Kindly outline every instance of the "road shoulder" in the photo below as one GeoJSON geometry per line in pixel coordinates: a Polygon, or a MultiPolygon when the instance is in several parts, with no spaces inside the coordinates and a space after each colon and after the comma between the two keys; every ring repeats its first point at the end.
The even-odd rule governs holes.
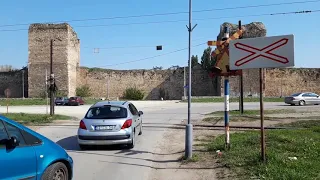
{"type": "Polygon", "coordinates": [[[203,137],[211,137],[223,133],[222,131],[209,131],[204,129],[200,130],[194,130],[194,147],[193,156],[192,160],[188,161],[182,160],[184,155],[185,137],[185,131],[182,127],[182,129],[173,129],[167,130],[165,134],[161,143],[159,143],[156,154],[154,159],[161,160],[161,163],[154,163],[154,168],[149,176],[149,180],[184,180],[188,179],[193,180],[209,180],[220,179],[225,173],[225,168],[219,167],[216,161],[210,153],[206,156],[202,156],[199,160],[197,153],[202,150],[201,146],[197,146],[197,139],[203,137]]]}

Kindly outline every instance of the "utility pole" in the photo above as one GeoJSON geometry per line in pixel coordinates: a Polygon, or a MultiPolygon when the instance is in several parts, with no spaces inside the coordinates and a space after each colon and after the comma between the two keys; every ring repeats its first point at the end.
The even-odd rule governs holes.
{"type": "Polygon", "coordinates": [[[191,83],[192,83],[191,79],[192,75],[191,58],[191,34],[193,30],[197,25],[197,23],[193,28],[192,25],[192,21],[191,23],[192,17],[192,0],[189,0],[189,26],[187,26],[187,27],[189,34],[188,58],[189,73],[188,86],[188,123],[186,126],[186,131],[185,154],[185,158],[189,159],[192,158],[192,149],[193,137],[192,133],[193,129],[191,122],[191,83]]]}
{"type": "Polygon", "coordinates": [[[55,85],[54,81],[53,66],[53,41],[51,38],[50,45],[50,114],[51,116],[54,115],[54,83],[55,85]]]}
{"type": "MultiPolygon", "coordinates": [[[[243,114],[244,112],[244,104],[243,100],[244,102],[243,98],[244,99],[243,95],[244,97],[243,86],[243,70],[241,70],[241,75],[239,76],[240,86],[240,103],[239,101],[240,105],[240,113],[243,114]]],[[[241,22],[241,20],[239,20],[239,22],[238,27],[240,31],[241,29],[241,25],[242,27],[241,22]]],[[[242,35],[238,38],[241,39],[242,39],[242,35]]]]}
{"type": "Polygon", "coordinates": [[[185,101],[186,97],[186,67],[184,67],[184,83],[183,87],[184,93],[184,97],[183,97],[185,101]]]}
{"type": "Polygon", "coordinates": [[[46,68],[45,75],[45,85],[46,99],[46,114],[48,114],[48,81],[47,76],[48,78],[47,74],[47,70],[46,68]]]}
{"type": "Polygon", "coordinates": [[[108,75],[107,80],[107,98],[109,101],[109,83],[110,75],[108,75]]]}
{"type": "Polygon", "coordinates": [[[25,70],[23,68],[22,73],[22,96],[24,100],[25,96],[25,92],[23,91],[25,91],[24,87],[25,85],[24,78],[24,74],[25,70]]]}

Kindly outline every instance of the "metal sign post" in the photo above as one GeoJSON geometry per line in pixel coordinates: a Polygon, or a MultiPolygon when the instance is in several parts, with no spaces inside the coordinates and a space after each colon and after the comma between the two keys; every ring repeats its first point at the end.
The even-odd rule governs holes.
{"type": "MultiPolygon", "coordinates": [[[[224,116],[225,124],[225,135],[226,133],[225,141],[225,145],[226,149],[230,149],[230,140],[229,123],[229,90],[229,76],[225,76],[224,85],[224,89],[225,103],[224,101],[225,107],[225,112],[224,116]]],[[[224,38],[223,36],[222,41],[226,41],[229,37],[229,29],[230,28],[226,27],[224,29],[224,38]]]]}
{"type": "Polygon", "coordinates": [[[11,94],[11,92],[9,88],[7,88],[6,90],[5,88],[4,94],[5,92],[6,100],[7,110],[7,114],[8,114],[9,100],[9,98],[11,94]]]}
{"type": "Polygon", "coordinates": [[[259,70],[260,82],[259,80],[260,86],[260,111],[261,129],[261,157],[264,163],[266,160],[266,155],[265,148],[266,150],[265,141],[265,137],[264,120],[264,106],[263,102],[264,90],[264,70],[265,69],[261,68],[259,70]]]}
{"type": "Polygon", "coordinates": [[[230,138],[229,117],[229,85],[229,77],[232,76],[236,76],[241,74],[241,71],[231,71],[229,67],[229,43],[238,38],[242,35],[243,31],[241,28],[235,33],[230,37],[230,31],[228,27],[224,27],[223,31],[224,35],[221,41],[208,41],[208,45],[211,46],[217,46],[216,50],[212,51],[212,56],[217,58],[217,61],[214,66],[212,70],[212,76],[216,75],[219,76],[224,76],[224,95],[225,99],[224,103],[225,107],[224,115],[225,125],[225,147],[226,149],[230,149],[230,138]]]}
{"type": "MultiPolygon", "coordinates": [[[[241,75],[239,77],[240,84],[239,82],[240,88],[240,95],[239,108],[240,114],[243,114],[244,112],[244,99],[243,95],[244,97],[243,82],[243,71],[241,71],[241,75]]],[[[241,30],[242,28],[241,20],[239,20],[238,25],[238,29],[241,30]]],[[[240,38],[238,39],[242,39],[242,35],[238,37],[240,38]]]]}

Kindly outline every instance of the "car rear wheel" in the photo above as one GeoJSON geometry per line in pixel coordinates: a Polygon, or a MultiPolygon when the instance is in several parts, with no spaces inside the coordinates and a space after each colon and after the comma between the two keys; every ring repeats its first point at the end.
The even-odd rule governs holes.
{"type": "Polygon", "coordinates": [[[134,148],[135,144],[135,130],[133,133],[132,140],[130,144],[128,144],[128,148],[130,149],[134,148]]]}
{"type": "Polygon", "coordinates": [[[68,170],[65,164],[61,162],[57,162],[57,163],[50,165],[46,170],[43,175],[41,179],[44,180],[69,180],[69,177],[68,170]]]}
{"type": "Polygon", "coordinates": [[[301,100],[300,99],[299,104],[300,106],[304,106],[305,105],[305,101],[301,100]]]}
{"type": "Polygon", "coordinates": [[[140,126],[140,131],[138,135],[142,135],[142,122],[140,126]]]}

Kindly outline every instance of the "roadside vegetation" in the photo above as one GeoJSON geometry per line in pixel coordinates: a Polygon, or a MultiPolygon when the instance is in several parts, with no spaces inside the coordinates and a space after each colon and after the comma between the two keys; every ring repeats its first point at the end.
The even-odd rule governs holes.
{"type": "MultiPolygon", "coordinates": [[[[284,120],[289,118],[292,120],[300,120],[304,119],[309,120],[316,120],[320,119],[320,114],[319,116],[311,115],[308,116],[309,113],[306,111],[299,111],[292,109],[276,109],[272,110],[264,110],[264,119],[267,120],[284,120]],[[299,116],[295,116],[295,114],[299,114],[304,113],[303,117],[299,116]],[[282,116],[279,115],[282,114],[282,116]]],[[[233,111],[229,111],[229,118],[230,122],[245,122],[256,121],[260,120],[260,110],[244,110],[244,111],[243,115],[242,113],[241,115],[239,110],[231,110],[233,111]]],[[[205,115],[207,116],[202,120],[204,122],[211,123],[215,124],[224,120],[224,111],[216,111],[205,115]]]]}
{"type": "MultiPolygon", "coordinates": [[[[10,98],[9,97],[8,102],[7,99],[0,99],[0,106],[7,106],[7,102],[8,103],[9,106],[22,106],[39,105],[45,105],[47,104],[47,100],[44,98],[24,98],[26,99],[18,98],[10,98]]],[[[88,98],[83,98],[84,102],[85,100],[85,104],[93,104],[99,101],[102,101],[98,98],[94,98],[86,97],[88,98]]],[[[48,106],[50,102],[50,101],[49,97],[48,100],[48,106]]]]}
{"type": "MultiPolygon", "coordinates": [[[[293,109],[274,109],[270,110],[264,110],[264,114],[275,114],[292,113],[296,113],[297,111],[293,109]]],[[[259,109],[257,110],[244,110],[243,114],[246,115],[260,115],[260,111],[259,109]]],[[[231,110],[230,112],[229,110],[229,115],[241,115],[239,110],[231,110]]],[[[217,111],[213,112],[207,115],[224,115],[224,111],[217,111]]]]}
{"type": "Polygon", "coordinates": [[[1,115],[20,123],[24,125],[38,125],[50,123],[54,121],[55,120],[69,120],[73,119],[73,117],[62,115],[60,115],[56,114],[52,116],[44,114],[37,114],[19,113],[2,113],[1,115]]]}
{"type": "Polygon", "coordinates": [[[320,159],[320,120],[312,120],[308,121],[301,121],[284,125],[302,128],[304,129],[276,130],[266,130],[266,143],[267,163],[265,164],[260,161],[260,131],[251,131],[232,133],[231,136],[231,149],[226,151],[224,149],[224,144],[225,136],[221,135],[211,139],[211,142],[205,142],[202,144],[219,162],[223,166],[228,168],[232,175],[236,175],[237,179],[287,179],[319,179],[320,159]],[[223,155],[218,155],[216,151],[221,151],[223,155]]]}
{"type": "MultiPolygon", "coordinates": [[[[191,99],[191,102],[196,103],[217,103],[224,102],[224,97],[216,97],[212,98],[195,98],[191,99]]],[[[264,100],[264,102],[284,102],[283,98],[275,97],[266,97],[262,100],[264,100]]],[[[253,97],[246,97],[245,99],[244,97],[244,102],[259,102],[260,100],[259,98],[253,97]]],[[[230,97],[229,100],[231,102],[239,102],[239,97],[230,97]]],[[[187,102],[187,100],[183,100],[180,102],[187,102]]]]}
{"type": "Polygon", "coordinates": [[[123,95],[123,99],[130,100],[143,100],[144,96],[144,93],[142,92],[143,91],[135,87],[129,87],[131,88],[127,88],[124,93],[123,95]]]}
{"type": "Polygon", "coordinates": [[[76,90],[76,96],[79,96],[84,98],[85,97],[90,97],[92,94],[90,87],[87,85],[82,85],[81,87],[77,87],[76,90]]]}

